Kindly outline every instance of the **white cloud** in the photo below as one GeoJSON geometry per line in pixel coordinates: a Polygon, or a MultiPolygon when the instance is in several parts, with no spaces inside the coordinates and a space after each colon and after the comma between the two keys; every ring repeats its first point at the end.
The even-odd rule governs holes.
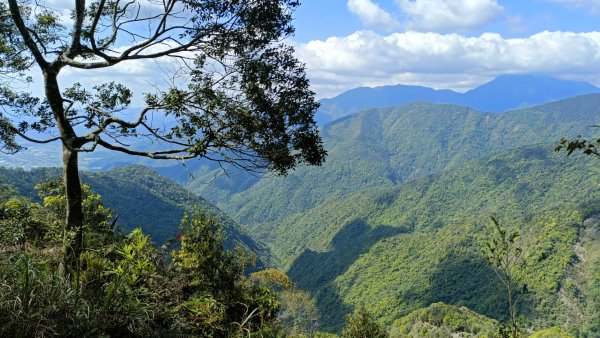
{"type": "MultiPolygon", "coordinates": [[[[94,69],[79,69],[67,66],[61,73],[59,81],[63,89],[69,87],[77,81],[87,88],[92,88],[93,86],[114,81],[123,84],[134,92],[132,106],[140,106],[144,104],[142,94],[151,93],[174,86],[186,86],[189,80],[186,66],[181,59],[165,56],[155,59],[141,59],[124,61],[110,67],[94,69]]],[[[42,91],[40,78],[38,73],[33,73],[35,85],[31,90],[37,95],[41,95],[42,91]]],[[[152,53],[159,52],[171,47],[166,43],[147,48],[143,53],[152,53]]],[[[115,56],[132,46],[124,45],[115,48],[109,55],[115,56]]],[[[189,52],[184,52],[177,55],[193,58],[195,53],[189,52]]]]}
{"type": "Polygon", "coordinates": [[[320,97],[328,97],[357,86],[372,86],[401,83],[459,90],[466,90],[502,74],[519,73],[542,73],[561,77],[591,81],[600,77],[600,32],[579,33],[565,32],[542,32],[525,38],[507,39],[496,33],[485,33],[478,37],[468,37],[457,34],[422,33],[411,31],[383,36],[370,31],[360,31],[345,37],[331,37],[324,41],[317,40],[296,45],[297,55],[306,64],[313,88],[320,97]]]}
{"type": "Polygon", "coordinates": [[[435,31],[439,32],[456,31],[465,31],[481,27],[497,18],[502,13],[503,9],[495,0],[397,0],[398,5],[408,18],[407,28],[420,31],[435,31]]]}
{"type": "Polygon", "coordinates": [[[386,30],[392,30],[398,26],[397,21],[393,18],[391,14],[382,9],[376,4],[369,0],[348,0],[347,5],[349,11],[357,15],[362,22],[368,27],[379,28],[386,30]]]}

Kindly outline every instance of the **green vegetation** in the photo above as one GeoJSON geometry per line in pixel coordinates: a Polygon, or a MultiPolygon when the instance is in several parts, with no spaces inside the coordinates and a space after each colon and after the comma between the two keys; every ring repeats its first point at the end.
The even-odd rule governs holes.
{"type": "Polygon", "coordinates": [[[52,181],[38,186],[44,201],[43,207],[4,188],[0,202],[0,227],[3,231],[0,255],[0,336],[21,337],[57,336],[62,337],[100,336],[105,337],[157,337],[173,335],[189,335],[207,337],[270,337],[281,336],[283,327],[276,318],[280,303],[274,291],[248,281],[243,273],[247,266],[249,256],[240,248],[230,251],[224,249],[224,235],[217,220],[203,212],[197,211],[184,217],[181,223],[180,245],[173,249],[155,247],[138,227],[126,236],[115,235],[112,230],[113,218],[111,211],[102,206],[99,195],[92,193],[86,187],[84,204],[86,208],[84,247],[74,273],[65,275],[62,271],[65,267],[63,247],[64,211],[64,186],[52,181]]]}
{"type": "Polygon", "coordinates": [[[552,328],[541,330],[536,332],[529,336],[529,338],[573,338],[575,337],[559,327],[552,327],[552,328]]]}
{"type": "MultiPolygon", "coordinates": [[[[239,243],[260,256],[262,262],[269,259],[269,255],[264,246],[250,237],[239,226],[220,210],[201,197],[191,193],[172,181],[143,166],[130,166],[113,169],[105,172],[82,173],[83,181],[91,186],[93,190],[102,196],[104,205],[114,210],[118,218],[119,228],[124,232],[130,232],[136,227],[141,227],[146,234],[150,235],[153,241],[160,244],[173,237],[179,232],[178,225],[185,212],[197,207],[207,212],[220,221],[226,233],[226,247],[230,249],[239,243]]],[[[56,169],[34,169],[27,171],[20,169],[8,169],[0,168],[0,180],[4,185],[12,187],[23,196],[39,200],[37,193],[33,187],[41,180],[60,178],[60,171],[56,169]]]]}
{"type": "Polygon", "coordinates": [[[360,307],[352,314],[348,316],[347,322],[341,336],[343,338],[386,338],[390,336],[381,325],[362,307],[360,307]]]}
{"type": "Polygon", "coordinates": [[[296,288],[290,288],[279,293],[281,302],[281,309],[278,315],[280,319],[286,328],[286,334],[291,337],[300,337],[305,336],[310,337],[314,336],[320,327],[320,315],[315,302],[308,293],[296,288]]]}
{"type": "Polygon", "coordinates": [[[303,64],[295,58],[293,48],[283,42],[293,33],[292,12],[301,4],[294,0],[240,2],[236,0],[204,1],[170,1],[156,8],[156,13],[129,10],[134,7],[142,8],[146,3],[136,0],[126,3],[100,1],[86,6],[85,2],[75,2],[66,7],[29,1],[8,0],[0,5],[0,107],[0,148],[11,155],[23,149],[22,140],[41,144],[60,141],[66,208],[65,232],[74,232],[73,236],[65,236],[64,247],[69,269],[74,269],[84,248],[82,192],[79,170],[79,153],[92,153],[98,148],[129,155],[166,160],[203,158],[249,170],[271,170],[283,175],[299,164],[321,165],[326,155],[314,118],[318,105],[310,88],[303,64]],[[179,60],[186,53],[185,66],[170,72],[171,80],[185,75],[186,81],[161,88],[152,86],[139,97],[143,103],[137,112],[127,111],[135,97],[128,84],[111,81],[84,88],[80,82],[68,83],[60,76],[65,69],[72,68],[85,75],[94,69],[110,69],[133,61],[142,62],[168,58],[179,60]],[[33,82],[34,76],[43,89],[39,97],[23,85],[33,82]],[[65,24],[61,17],[64,10],[71,13],[73,25],[65,24]],[[160,143],[152,145],[129,142],[141,138],[160,143]],[[141,25],[146,27],[148,35],[138,33],[141,25]],[[185,13],[187,19],[181,20],[180,13],[185,13]]]}
{"type": "Polygon", "coordinates": [[[487,317],[476,313],[465,307],[459,307],[442,303],[435,303],[426,308],[416,310],[394,322],[390,332],[392,337],[412,337],[417,338],[462,336],[477,337],[495,337],[498,332],[499,324],[496,320],[487,317]]]}
{"type": "MultiPolygon", "coordinates": [[[[481,248],[490,236],[487,224],[490,215],[496,215],[510,230],[521,229],[526,269],[523,273],[529,292],[522,300],[519,311],[527,320],[526,327],[542,328],[567,323],[574,330],[596,312],[590,307],[583,311],[581,317],[571,315],[560,295],[566,287],[563,283],[567,271],[575,262],[575,249],[585,219],[598,212],[600,193],[596,187],[600,172],[594,159],[581,158],[576,161],[554,153],[551,145],[523,148],[412,181],[397,187],[360,192],[347,198],[324,203],[306,212],[284,219],[270,234],[271,247],[298,286],[311,292],[321,312],[324,329],[340,331],[345,315],[361,304],[385,325],[413,311],[439,301],[453,305],[462,306],[500,321],[507,321],[506,295],[489,282],[496,276],[481,253],[481,248]]],[[[588,270],[585,276],[595,276],[588,270]]],[[[582,298],[589,299],[587,292],[582,298]]]]}
{"type": "Polygon", "coordinates": [[[260,285],[265,286],[272,290],[275,290],[281,304],[280,310],[277,315],[283,325],[285,333],[287,337],[312,337],[316,335],[320,326],[318,310],[314,301],[307,293],[295,287],[289,277],[279,270],[273,268],[269,268],[250,274],[249,280],[260,285]]]}
{"type": "MultiPolygon", "coordinates": [[[[600,199],[598,158],[574,154],[573,158],[553,151],[560,136],[590,132],[586,125],[597,122],[600,95],[592,95],[500,115],[486,114],[459,107],[417,103],[401,107],[364,112],[325,126],[322,131],[331,156],[321,171],[303,167],[286,177],[268,177],[260,180],[237,170],[241,176],[222,176],[215,187],[204,190],[239,219],[250,222],[250,230],[267,243],[281,271],[269,268],[251,275],[245,282],[271,290],[279,310],[277,324],[272,328],[291,336],[324,336],[355,329],[343,323],[353,312],[357,327],[388,328],[391,336],[437,337],[460,336],[493,337],[509,324],[518,324],[522,331],[551,335],[559,330],[580,338],[600,335],[598,312],[600,305],[600,242],[598,224],[600,199]],[[498,274],[480,248],[499,234],[487,226],[491,215],[500,220],[506,236],[519,232],[519,271],[517,279],[521,297],[512,310],[507,301],[507,290],[498,287],[508,274],[498,274]]],[[[267,251],[245,234],[235,223],[205,201],[143,167],[133,166],[102,173],[84,173],[84,181],[103,196],[106,205],[116,209],[126,232],[141,224],[155,238],[166,239],[175,236],[173,221],[194,205],[205,205],[212,218],[220,219],[233,250],[235,239],[259,254],[267,251]]],[[[203,253],[202,257],[170,256],[183,274],[235,276],[240,266],[228,261],[228,256],[213,256],[203,253]]],[[[206,320],[225,323],[218,306],[194,300],[168,312],[185,323],[195,313],[206,320]]],[[[28,197],[36,193],[31,186],[52,171],[43,170],[23,171],[0,171],[0,178],[28,197]]],[[[40,205],[28,213],[15,213],[33,231],[47,222],[40,205]]],[[[189,281],[217,294],[214,278],[189,281]]],[[[189,241],[185,246],[199,252],[214,252],[216,241],[199,247],[189,241]]],[[[198,163],[196,179],[210,177],[214,168],[198,163]]],[[[503,240],[496,241],[490,248],[497,252],[503,240]]],[[[181,331],[200,329],[180,324],[181,331]]],[[[32,202],[15,200],[15,207],[32,202]]],[[[56,226],[40,233],[56,233],[56,226]]]]}
{"type": "Polygon", "coordinates": [[[437,105],[421,102],[396,107],[368,110],[333,122],[323,127],[321,133],[328,155],[327,160],[322,167],[300,167],[286,177],[267,177],[260,180],[231,169],[233,179],[241,185],[232,184],[231,178],[219,173],[218,167],[201,166],[193,172],[195,176],[188,183],[188,187],[213,202],[239,223],[251,226],[260,226],[257,231],[266,239],[282,218],[304,211],[327,201],[333,201],[365,189],[392,187],[434,173],[459,166],[471,160],[484,159],[493,154],[533,144],[552,143],[551,147],[563,137],[591,136],[596,131],[588,126],[600,123],[600,94],[593,94],[500,114],[479,112],[466,107],[447,105],[437,105]]]}
{"type": "MultiPolygon", "coordinates": [[[[527,290],[527,286],[522,281],[525,277],[521,274],[525,270],[523,256],[523,250],[519,243],[520,231],[516,230],[509,231],[503,228],[494,217],[490,217],[494,226],[494,232],[483,251],[485,257],[496,274],[498,286],[505,291],[506,297],[508,304],[509,324],[505,327],[501,327],[502,336],[506,337],[517,338],[523,335],[517,321],[517,311],[520,299],[527,290]]],[[[540,256],[540,261],[546,257],[540,256]]],[[[536,255],[533,251],[530,255],[536,255]]]]}
{"type": "MultiPolygon", "coordinates": [[[[559,152],[564,149],[566,151],[567,155],[571,155],[575,151],[583,153],[587,155],[592,155],[600,157],[600,138],[589,140],[579,138],[570,140],[563,138],[560,142],[555,149],[558,153],[559,152]]],[[[594,128],[600,128],[600,126],[596,125],[595,124],[594,128]]]]}

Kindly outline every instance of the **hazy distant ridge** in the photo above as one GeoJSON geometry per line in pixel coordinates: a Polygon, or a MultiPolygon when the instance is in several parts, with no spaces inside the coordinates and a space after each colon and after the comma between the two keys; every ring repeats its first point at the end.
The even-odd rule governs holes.
{"type": "Polygon", "coordinates": [[[465,93],[460,93],[450,90],[437,90],[425,87],[404,85],[384,86],[372,88],[356,88],[343,93],[333,98],[320,100],[321,107],[317,115],[318,124],[324,124],[341,117],[346,116],[367,108],[377,108],[400,105],[416,101],[426,101],[432,103],[440,103],[464,105],[480,111],[493,112],[502,112],[512,109],[521,108],[580,95],[600,92],[600,88],[586,82],[563,80],[541,75],[504,75],[465,93]]]}

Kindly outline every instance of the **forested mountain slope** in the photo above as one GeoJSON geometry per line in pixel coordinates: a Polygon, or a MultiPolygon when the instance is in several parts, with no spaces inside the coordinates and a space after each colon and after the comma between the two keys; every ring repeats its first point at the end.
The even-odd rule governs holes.
{"type": "Polygon", "coordinates": [[[365,188],[390,187],[476,159],[484,158],[491,154],[530,144],[558,142],[561,137],[575,137],[579,135],[591,135],[596,131],[589,126],[600,123],[600,94],[593,94],[501,114],[484,113],[465,107],[417,102],[403,106],[365,111],[334,122],[323,127],[322,133],[329,155],[323,167],[307,167],[299,168],[286,177],[267,177],[245,186],[245,190],[233,192],[224,185],[207,184],[211,180],[206,176],[198,176],[189,183],[190,188],[214,202],[240,223],[252,225],[268,222],[275,224],[277,220],[295,213],[304,211],[329,199],[336,199],[365,188]]]}
{"type": "MultiPolygon", "coordinates": [[[[149,234],[156,243],[160,244],[180,232],[178,227],[184,212],[194,207],[198,207],[208,212],[220,220],[227,235],[226,245],[231,248],[236,243],[240,243],[265,259],[269,256],[264,246],[250,237],[233,221],[219,209],[201,197],[190,192],[171,180],[143,166],[130,166],[117,168],[104,172],[85,172],[81,174],[83,182],[91,185],[93,191],[101,195],[104,205],[113,209],[118,216],[118,225],[124,232],[128,232],[135,227],[141,227],[145,233],[149,234]]],[[[34,187],[41,179],[60,177],[61,171],[57,168],[42,168],[29,170],[0,168],[0,181],[15,188],[22,195],[37,199],[34,187]]]]}
{"type": "Polygon", "coordinates": [[[464,307],[460,307],[449,305],[442,303],[435,303],[426,308],[416,310],[405,316],[395,321],[390,331],[392,338],[408,337],[415,338],[454,337],[493,337],[498,331],[499,322],[476,313],[464,307]]]}
{"type": "MultiPolygon", "coordinates": [[[[567,158],[562,154],[555,154],[550,144],[519,149],[472,162],[395,187],[362,191],[347,198],[329,201],[279,222],[277,227],[268,229],[269,243],[298,286],[311,291],[317,301],[327,328],[338,329],[343,322],[344,315],[355,306],[363,305],[385,323],[389,324],[414,310],[439,302],[461,306],[499,320],[506,319],[505,296],[490,282],[495,276],[480,252],[490,231],[490,216],[495,215],[505,227],[517,227],[521,229],[526,262],[525,277],[529,292],[522,303],[521,313],[527,317],[528,324],[536,328],[568,325],[569,330],[600,334],[597,310],[600,306],[598,292],[600,265],[598,255],[590,251],[583,276],[576,279],[570,271],[577,262],[576,249],[580,244],[580,236],[590,225],[585,220],[600,212],[600,169],[597,160],[581,157],[567,158]]],[[[586,245],[598,245],[598,239],[589,239],[586,245]]]]}

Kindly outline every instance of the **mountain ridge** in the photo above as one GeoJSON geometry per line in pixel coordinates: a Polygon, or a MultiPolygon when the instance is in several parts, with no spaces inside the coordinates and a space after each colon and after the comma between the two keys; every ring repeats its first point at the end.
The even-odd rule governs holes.
{"type": "MultiPolygon", "coordinates": [[[[197,206],[219,220],[226,234],[226,247],[232,249],[239,243],[251,251],[263,256],[262,260],[268,260],[270,255],[263,244],[253,239],[236,223],[218,208],[203,198],[185,189],[178,184],[148,168],[140,165],[133,165],[111,169],[107,171],[81,172],[82,182],[91,185],[92,191],[101,195],[103,204],[107,207],[113,209],[118,218],[117,224],[122,231],[127,232],[138,226],[158,244],[162,244],[165,240],[174,238],[179,231],[178,226],[184,214],[197,206]]],[[[60,168],[35,168],[31,170],[0,168],[0,181],[16,189],[18,193],[34,200],[40,200],[33,187],[41,180],[58,178],[62,175],[60,168]]]]}
{"type": "Polygon", "coordinates": [[[591,136],[595,131],[588,126],[600,123],[600,94],[592,94],[538,106],[499,114],[480,112],[467,107],[443,104],[413,103],[402,106],[367,110],[322,126],[322,135],[329,155],[325,164],[318,168],[300,167],[286,177],[270,177],[259,180],[246,190],[228,195],[218,191],[218,187],[208,186],[203,189],[195,189],[195,180],[188,181],[188,186],[214,202],[240,223],[250,225],[275,221],[283,216],[303,211],[330,198],[338,198],[367,187],[387,187],[395,185],[498,152],[504,151],[531,144],[557,142],[563,137],[591,136]]]}
{"type": "Polygon", "coordinates": [[[548,76],[527,74],[529,75],[502,75],[491,81],[463,93],[445,89],[438,90],[422,86],[396,85],[373,87],[362,87],[349,90],[334,97],[320,100],[321,106],[316,116],[318,123],[322,125],[335,120],[341,117],[353,114],[364,109],[396,106],[419,100],[435,103],[457,104],[470,107],[476,110],[498,113],[564,99],[575,96],[600,92],[600,88],[586,82],[567,80],[562,80],[548,76]]]}

